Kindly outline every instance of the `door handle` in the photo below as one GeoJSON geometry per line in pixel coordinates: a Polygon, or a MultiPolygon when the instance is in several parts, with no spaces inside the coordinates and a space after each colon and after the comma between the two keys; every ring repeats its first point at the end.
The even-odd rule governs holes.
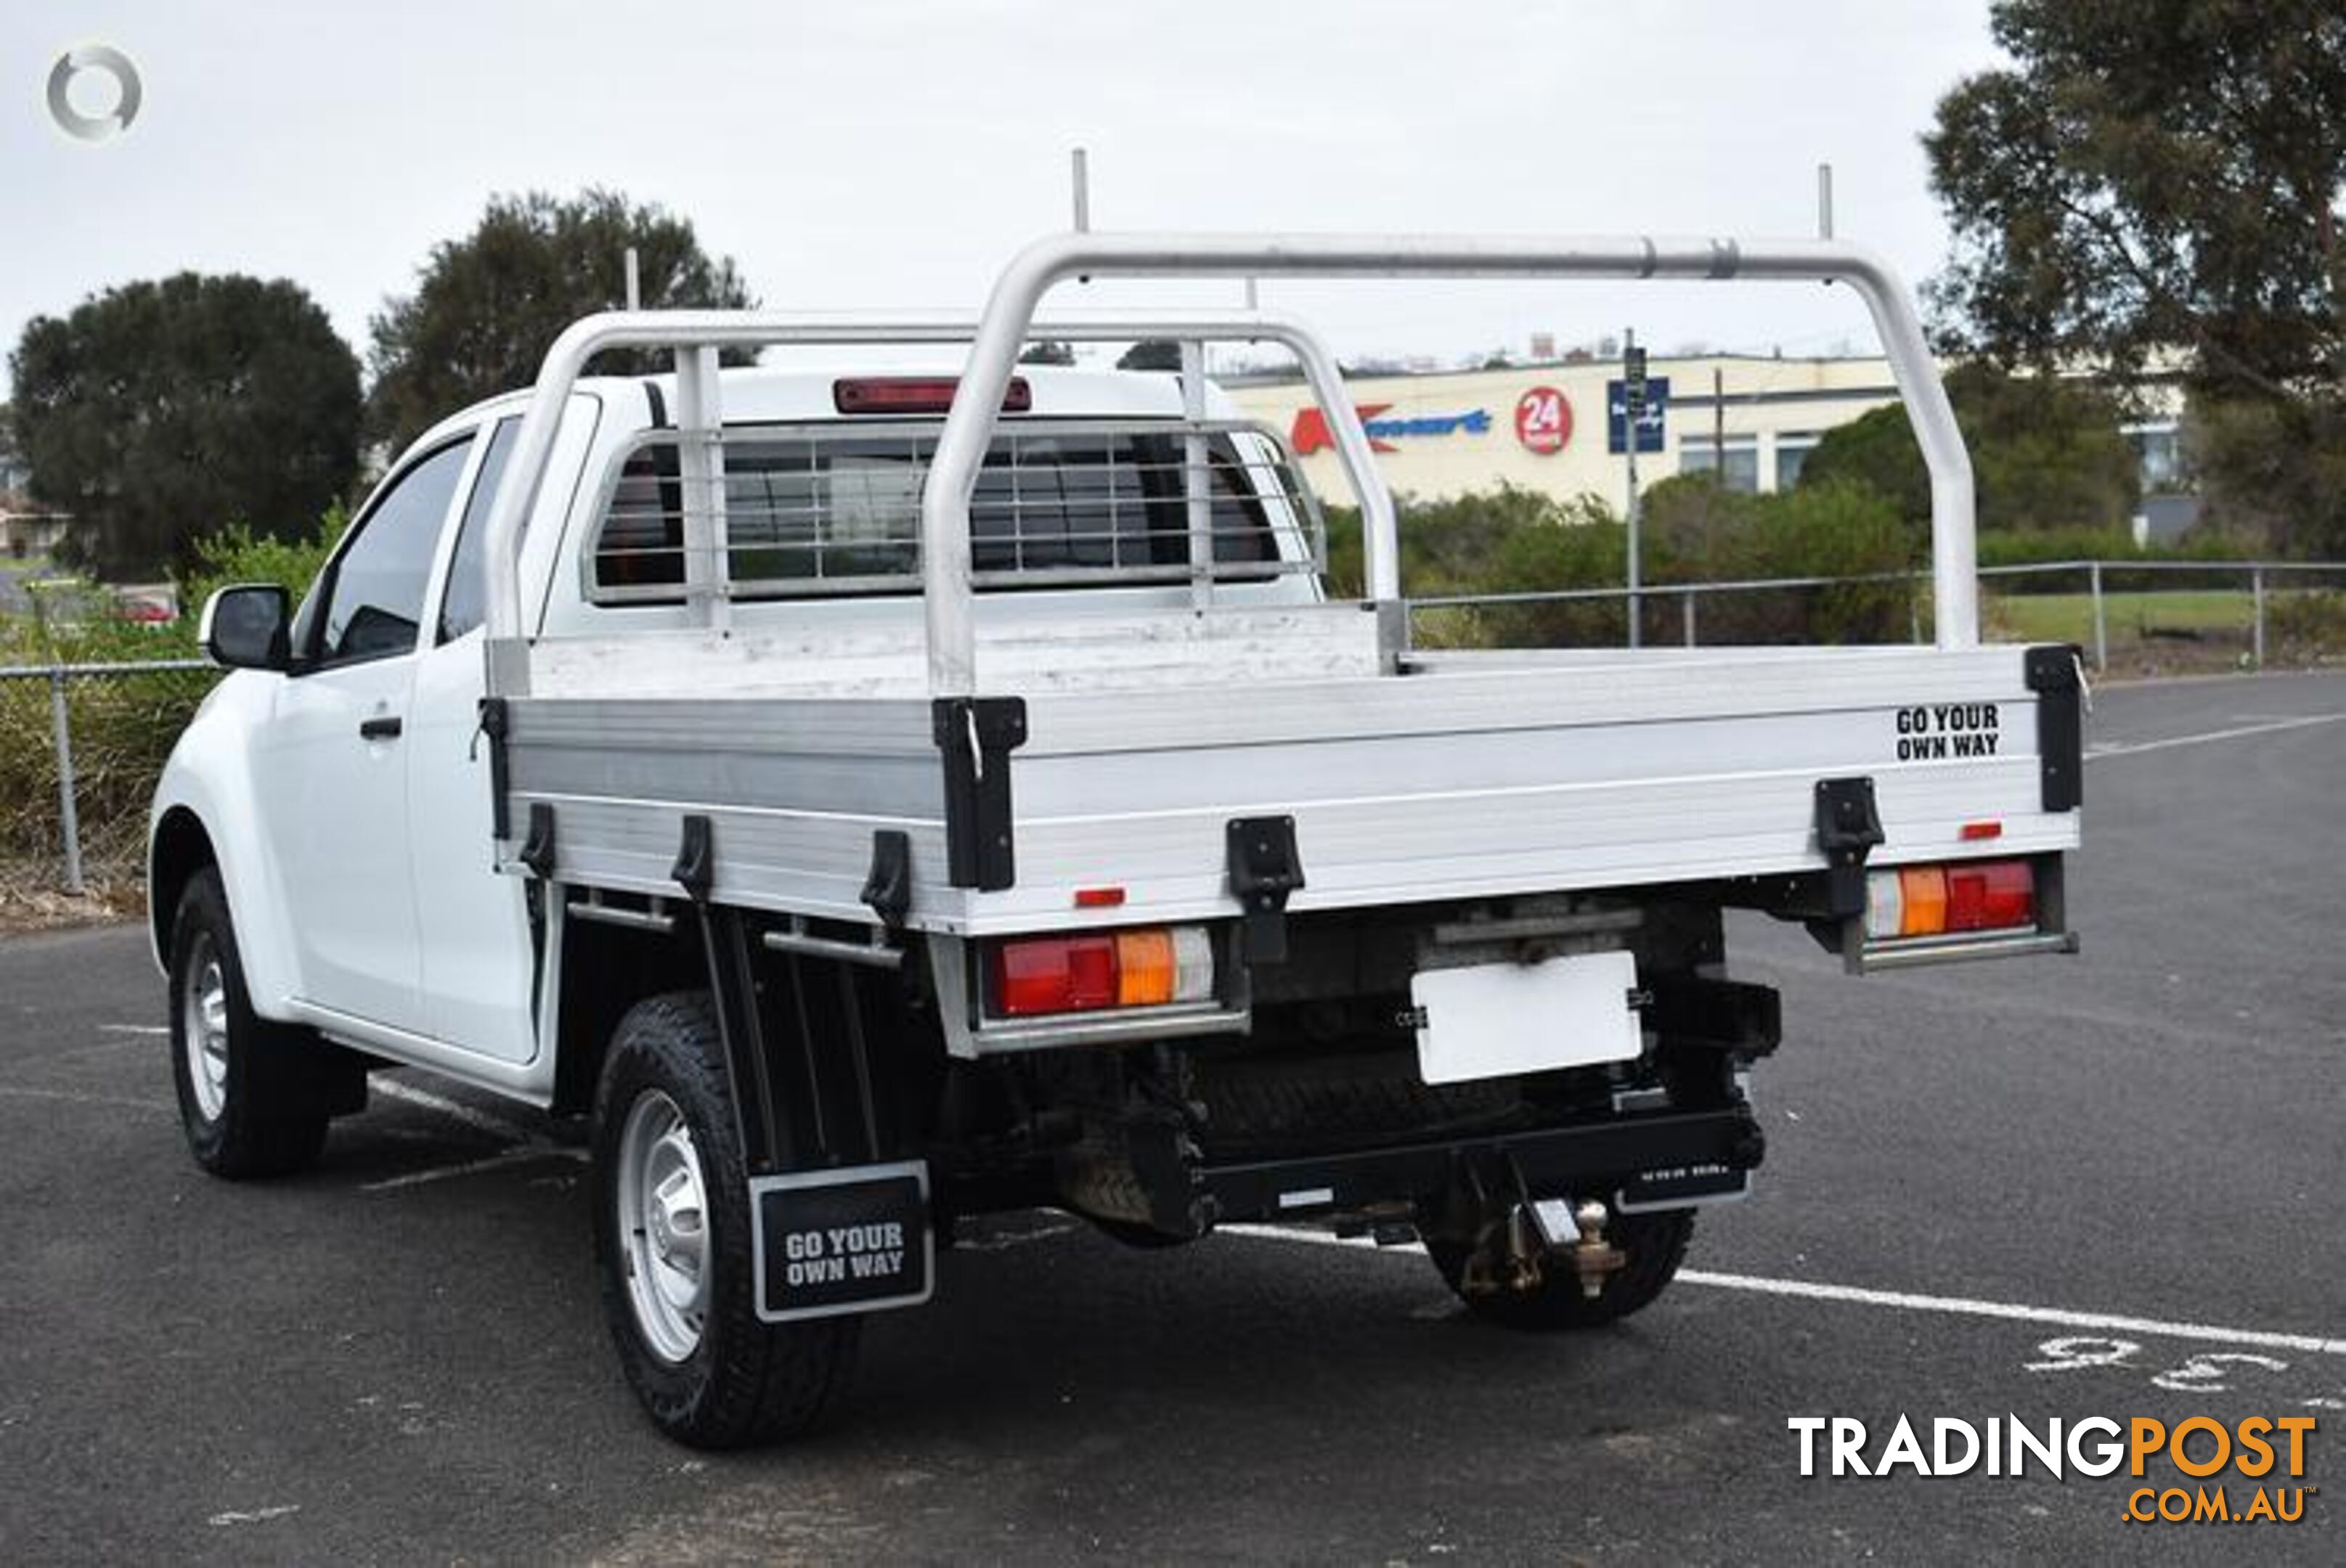
{"type": "Polygon", "coordinates": [[[403,731],[403,721],[399,716],[380,716],[363,720],[359,727],[359,733],[362,738],[370,741],[380,741],[398,738],[403,731]]]}

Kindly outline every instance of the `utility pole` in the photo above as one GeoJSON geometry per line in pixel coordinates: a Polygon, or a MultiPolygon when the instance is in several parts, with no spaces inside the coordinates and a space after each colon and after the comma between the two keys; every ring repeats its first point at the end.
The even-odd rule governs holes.
{"type": "Polygon", "coordinates": [[[1722,368],[1715,364],[1713,372],[1714,413],[1713,448],[1718,479],[1723,488],[1726,482],[1723,374],[1722,368]]]}
{"type": "Polygon", "coordinates": [[[1077,146],[1071,152],[1071,170],[1074,230],[1078,233],[1089,231],[1090,226],[1087,149],[1077,146]]]}
{"type": "Polygon", "coordinates": [[[1634,650],[1641,647],[1640,505],[1637,475],[1638,427],[1646,406],[1646,354],[1636,344],[1634,329],[1624,329],[1623,381],[1624,443],[1627,474],[1627,647],[1634,650]]]}

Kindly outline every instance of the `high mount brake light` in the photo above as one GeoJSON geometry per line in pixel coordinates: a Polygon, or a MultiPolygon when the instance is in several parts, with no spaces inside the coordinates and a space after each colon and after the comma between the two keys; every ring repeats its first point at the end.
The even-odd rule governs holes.
{"type": "Polygon", "coordinates": [[[1868,878],[1867,937],[1878,941],[2031,927],[2037,920],[2034,866],[2023,860],[1954,862],[1944,865],[1912,866],[1872,871],[1868,878]]]}
{"type": "MultiPolygon", "coordinates": [[[[941,414],[948,412],[958,386],[958,378],[896,376],[844,379],[833,382],[834,407],[840,414],[941,414]]],[[[1000,408],[1003,412],[1022,413],[1032,410],[1032,389],[1024,377],[1010,380],[1000,408]]]]}
{"type": "Polygon", "coordinates": [[[1210,938],[1204,926],[1178,926],[1004,940],[993,953],[994,1010],[998,1015],[1015,1017],[1209,1001],[1214,997],[1214,960],[1210,938]]]}

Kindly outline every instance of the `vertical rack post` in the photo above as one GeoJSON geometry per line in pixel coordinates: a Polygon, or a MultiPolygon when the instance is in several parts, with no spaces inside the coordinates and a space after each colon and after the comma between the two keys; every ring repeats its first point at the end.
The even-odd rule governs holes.
{"type": "Polygon", "coordinates": [[[730,630],[729,539],[727,516],[719,349],[711,343],[699,343],[677,349],[678,470],[682,509],[681,527],[687,598],[700,605],[706,626],[725,634],[730,630]]]}
{"type": "Polygon", "coordinates": [[[1183,338],[1179,343],[1185,432],[1183,438],[1183,491],[1186,511],[1192,608],[1201,613],[1211,605],[1214,558],[1212,505],[1207,442],[1200,427],[1206,413],[1203,341],[1198,338],[1183,338]]]}

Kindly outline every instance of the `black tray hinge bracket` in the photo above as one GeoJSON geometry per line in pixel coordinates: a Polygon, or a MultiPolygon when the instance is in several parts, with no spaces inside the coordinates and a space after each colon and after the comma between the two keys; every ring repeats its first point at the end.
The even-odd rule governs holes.
{"type": "Polygon", "coordinates": [[[2082,650],[2074,645],[2050,645],[2028,648],[2025,657],[2025,677],[2028,688],[2038,695],[2037,706],[2042,808],[2049,813],[2076,809],[2082,804],[2084,687],[2082,676],[2082,650]]]}
{"type": "Polygon", "coordinates": [[[507,761],[505,745],[509,731],[510,713],[505,697],[484,697],[479,703],[476,738],[484,738],[489,741],[490,788],[492,794],[493,836],[500,841],[510,836],[507,761]]]}
{"type": "Polygon", "coordinates": [[[1232,819],[1227,824],[1227,864],[1230,891],[1244,911],[1244,953],[1249,962],[1284,962],[1288,950],[1284,912],[1290,894],[1307,884],[1296,841],[1294,818],[1288,816],[1232,819]]]}
{"type": "Polygon", "coordinates": [[[516,860],[541,881],[551,881],[556,861],[556,830],[555,808],[549,803],[538,801],[530,803],[525,837],[516,855],[516,860]]]}
{"type": "Polygon", "coordinates": [[[910,835],[900,830],[881,830],[873,834],[869,872],[860,897],[891,932],[901,932],[912,901],[913,883],[910,835]]]}
{"type": "Polygon", "coordinates": [[[1826,903],[1830,918],[1840,920],[1863,915],[1866,907],[1865,866],[1871,849],[1883,842],[1885,837],[1877,809],[1873,782],[1868,776],[1819,780],[1816,786],[1815,829],[1819,849],[1827,859],[1826,903]]]}
{"type": "Polygon", "coordinates": [[[695,903],[707,903],[713,885],[714,872],[713,830],[709,817],[691,813],[682,819],[679,850],[670,876],[695,903]]]}
{"type": "Polygon", "coordinates": [[[943,755],[948,876],[951,886],[991,891],[1010,888],[1015,882],[1010,753],[1027,739],[1027,717],[1024,700],[1016,697],[954,697],[935,699],[933,705],[933,738],[943,755]]]}

